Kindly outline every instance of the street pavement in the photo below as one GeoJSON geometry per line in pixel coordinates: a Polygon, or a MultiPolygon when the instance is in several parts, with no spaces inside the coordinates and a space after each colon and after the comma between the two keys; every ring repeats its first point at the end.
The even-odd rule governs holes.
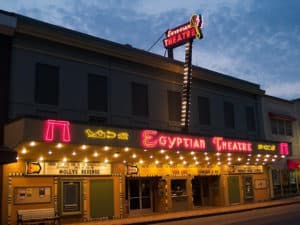
{"type": "Polygon", "coordinates": [[[137,225],[146,224],[150,222],[155,223],[178,220],[194,218],[209,216],[220,215],[256,209],[274,207],[283,205],[298,204],[300,203],[300,195],[295,197],[285,198],[277,200],[273,200],[264,202],[253,203],[223,207],[215,207],[203,208],[195,209],[187,211],[175,212],[164,213],[143,215],[132,217],[127,218],[106,220],[85,222],[75,223],[69,223],[66,225],[126,225],[133,224],[137,225]]]}

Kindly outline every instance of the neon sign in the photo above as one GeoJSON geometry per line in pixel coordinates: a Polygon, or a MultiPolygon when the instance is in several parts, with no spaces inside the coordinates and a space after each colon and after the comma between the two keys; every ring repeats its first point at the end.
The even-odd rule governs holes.
{"type": "Polygon", "coordinates": [[[235,140],[225,139],[222,137],[213,137],[212,140],[212,142],[218,152],[241,152],[248,153],[252,152],[252,142],[246,141],[235,140]]]}
{"type": "Polygon", "coordinates": [[[165,49],[166,48],[174,48],[185,43],[191,39],[197,38],[202,40],[203,36],[201,30],[202,22],[202,18],[200,14],[193,14],[189,22],[172,29],[168,29],[165,33],[166,37],[163,41],[165,49]]]}
{"type": "Polygon", "coordinates": [[[275,151],[276,149],[276,145],[274,144],[263,144],[259,143],[257,146],[257,149],[261,151],[275,151]]]}
{"type": "Polygon", "coordinates": [[[289,147],[288,143],[281,142],[280,144],[279,142],[279,153],[282,155],[288,155],[289,153],[289,147]]]}
{"type": "Polygon", "coordinates": [[[54,140],[54,132],[55,128],[60,131],[60,140],[63,142],[67,143],[71,141],[70,132],[70,125],[69,121],[55,120],[46,120],[45,122],[44,133],[43,137],[44,141],[51,142],[54,140]]]}
{"type": "Polygon", "coordinates": [[[158,131],[154,130],[143,130],[141,133],[141,145],[145,148],[149,149],[156,148],[176,149],[197,150],[205,150],[206,146],[206,142],[204,138],[179,135],[172,135],[160,133],[158,131]]]}
{"type": "Polygon", "coordinates": [[[109,130],[104,130],[98,129],[100,130],[92,131],[91,129],[87,129],[86,128],[85,133],[88,138],[103,139],[115,139],[124,140],[128,140],[129,136],[130,135],[126,132],[117,132],[109,130]]]}

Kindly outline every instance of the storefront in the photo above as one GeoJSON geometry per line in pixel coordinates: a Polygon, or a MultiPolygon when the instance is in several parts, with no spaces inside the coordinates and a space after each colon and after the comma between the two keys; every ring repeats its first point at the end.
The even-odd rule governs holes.
{"type": "Polygon", "coordinates": [[[138,130],[108,127],[100,127],[82,124],[77,124],[59,120],[47,120],[21,119],[5,126],[5,144],[18,152],[18,162],[4,166],[3,177],[3,204],[2,215],[8,215],[3,219],[2,224],[15,224],[17,209],[53,207],[60,213],[62,224],[66,221],[85,221],[125,217],[139,214],[188,210],[196,207],[240,204],[270,199],[269,167],[281,161],[290,151],[290,143],[258,142],[217,137],[208,137],[161,132],[156,130],[138,130]]]}
{"type": "Polygon", "coordinates": [[[286,160],[281,161],[283,162],[277,164],[270,167],[273,186],[273,189],[272,198],[279,198],[294,195],[299,193],[300,187],[300,174],[299,170],[300,166],[300,160],[294,159],[288,159],[286,160]]]}

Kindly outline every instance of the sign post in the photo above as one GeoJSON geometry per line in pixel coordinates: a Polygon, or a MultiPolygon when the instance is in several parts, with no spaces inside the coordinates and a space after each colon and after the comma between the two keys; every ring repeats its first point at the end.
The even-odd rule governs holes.
{"type": "Polygon", "coordinates": [[[168,29],[165,33],[167,37],[163,40],[165,48],[168,50],[168,56],[173,58],[173,49],[184,44],[185,44],[185,59],[183,77],[183,81],[181,93],[181,117],[180,124],[183,132],[188,132],[190,117],[191,94],[192,80],[192,43],[195,38],[202,39],[203,35],[201,31],[202,22],[202,18],[200,14],[193,14],[191,17],[189,22],[172,29],[168,29]]]}

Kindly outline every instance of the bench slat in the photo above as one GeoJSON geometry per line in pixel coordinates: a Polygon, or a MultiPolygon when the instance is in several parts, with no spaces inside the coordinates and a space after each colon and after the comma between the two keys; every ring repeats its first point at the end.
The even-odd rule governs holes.
{"type": "Polygon", "coordinates": [[[18,222],[18,224],[23,224],[23,222],[31,222],[46,221],[53,220],[55,223],[57,220],[59,225],[60,223],[59,218],[60,220],[60,218],[55,211],[54,208],[42,208],[40,209],[31,209],[17,210],[18,222]]]}

